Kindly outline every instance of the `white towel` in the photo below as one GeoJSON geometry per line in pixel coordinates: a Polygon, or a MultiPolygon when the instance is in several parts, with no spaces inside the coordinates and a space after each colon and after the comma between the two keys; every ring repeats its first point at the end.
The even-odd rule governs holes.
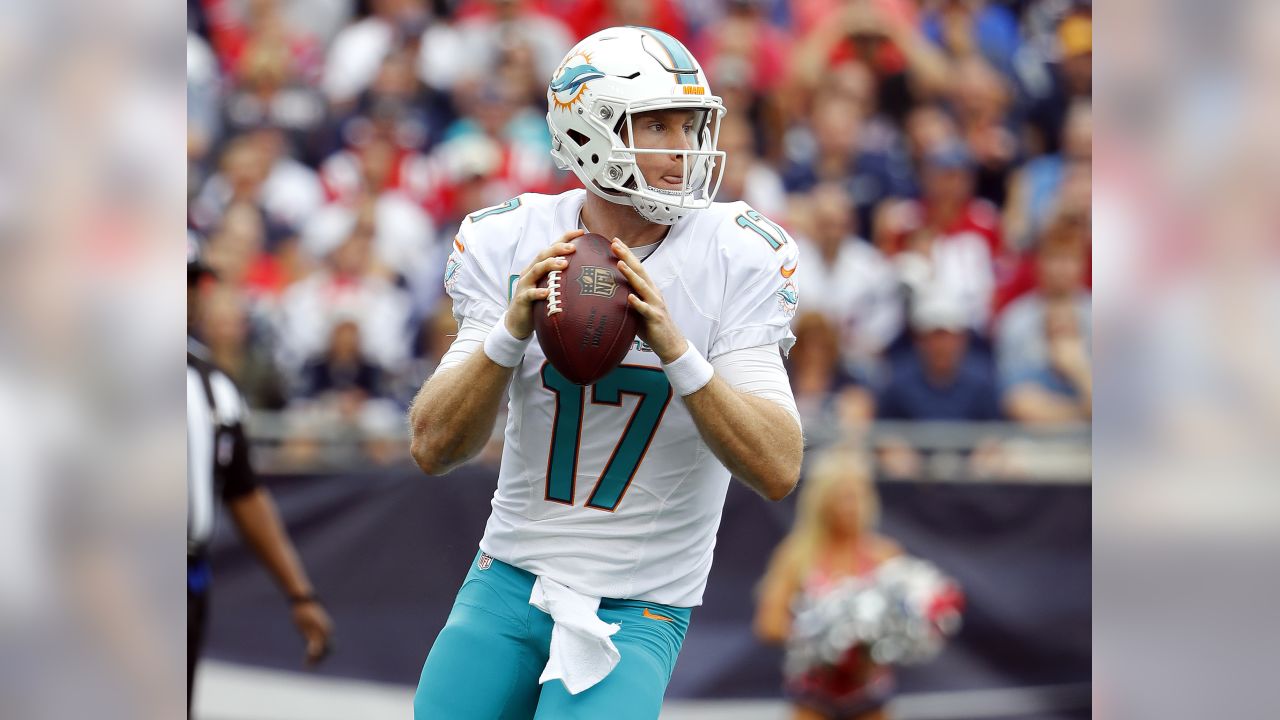
{"type": "Polygon", "coordinates": [[[620,624],[603,622],[597,614],[601,598],[582,594],[550,579],[538,576],[533,586],[529,603],[550,615],[554,622],[551,638],[549,659],[539,680],[539,684],[559,678],[570,693],[575,695],[593,686],[609,674],[619,661],[620,654],[610,637],[620,629],[620,624]]]}

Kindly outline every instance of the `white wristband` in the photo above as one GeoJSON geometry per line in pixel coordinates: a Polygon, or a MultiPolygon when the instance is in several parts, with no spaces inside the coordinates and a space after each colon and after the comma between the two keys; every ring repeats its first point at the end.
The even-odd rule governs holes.
{"type": "Polygon", "coordinates": [[[715,372],[713,367],[688,340],[685,352],[680,357],[668,364],[664,364],[664,370],[671,385],[676,394],[682,397],[689,395],[701,389],[711,381],[715,372]]]}
{"type": "Polygon", "coordinates": [[[483,347],[486,356],[498,365],[509,368],[513,368],[520,364],[527,346],[532,338],[533,334],[523,340],[515,338],[506,327],[504,318],[500,318],[499,322],[494,326],[485,339],[483,347]]]}

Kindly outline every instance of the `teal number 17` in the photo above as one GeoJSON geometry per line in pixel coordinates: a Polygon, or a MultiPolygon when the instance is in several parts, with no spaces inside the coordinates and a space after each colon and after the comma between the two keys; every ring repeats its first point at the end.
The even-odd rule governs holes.
{"type": "MultiPolygon", "coordinates": [[[[592,403],[622,407],[622,395],[636,395],[639,400],[612,454],[586,503],[587,507],[608,511],[616,510],[646,453],[672,396],[672,390],[663,370],[657,368],[622,365],[590,387],[592,403]]],[[[556,405],[548,466],[545,498],[549,501],[574,505],[578,455],[587,388],[572,383],[547,363],[543,365],[541,376],[544,387],[556,395],[556,405]]]]}

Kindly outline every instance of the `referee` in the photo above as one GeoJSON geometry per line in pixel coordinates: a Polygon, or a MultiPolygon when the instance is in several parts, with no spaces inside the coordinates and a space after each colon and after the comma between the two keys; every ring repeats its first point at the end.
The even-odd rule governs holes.
{"type": "Polygon", "coordinates": [[[198,287],[202,278],[213,273],[203,262],[198,239],[188,234],[187,469],[188,495],[187,538],[188,570],[188,665],[187,670],[188,714],[190,718],[194,672],[205,632],[211,575],[208,557],[208,544],[213,532],[215,498],[222,498],[240,534],[279,583],[292,606],[292,620],[306,641],[305,663],[312,666],[327,654],[333,624],[317,597],[296,552],[283,527],[269,492],[258,485],[249,458],[249,447],[243,426],[245,411],[240,392],[228,376],[211,364],[207,350],[190,336],[198,308],[198,287]]]}

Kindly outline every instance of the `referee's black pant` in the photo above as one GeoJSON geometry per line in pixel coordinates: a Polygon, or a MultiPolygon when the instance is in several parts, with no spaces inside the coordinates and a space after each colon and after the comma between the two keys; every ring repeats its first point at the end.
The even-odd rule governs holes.
{"type": "Polygon", "coordinates": [[[187,619],[188,630],[187,651],[187,715],[190,719],[193,694],[193,682],[196,665],[203,645],[207,616],[208,590],[198,592],[188,588],[187,619]]]}

